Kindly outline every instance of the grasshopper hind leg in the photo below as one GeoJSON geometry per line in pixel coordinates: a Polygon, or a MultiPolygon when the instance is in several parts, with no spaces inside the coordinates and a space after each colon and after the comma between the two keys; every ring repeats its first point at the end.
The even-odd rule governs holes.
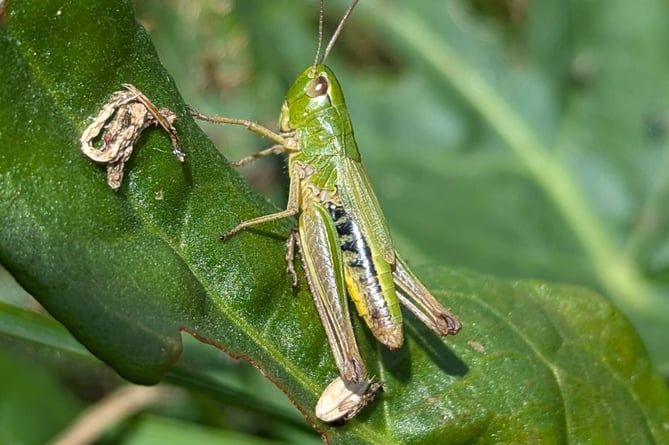
{"type": "Polygon", "coordinates": [[[320,203],[313,203],[301,213],[298,228],[299,237],[294,239],[301,255],[307,281],[340,375],[344,382],[356,383],[365,382],[368,378],[363,360],[358,349],[349,313],[341,252],[337,239],[336,228],[326,209],[320,203]]]}

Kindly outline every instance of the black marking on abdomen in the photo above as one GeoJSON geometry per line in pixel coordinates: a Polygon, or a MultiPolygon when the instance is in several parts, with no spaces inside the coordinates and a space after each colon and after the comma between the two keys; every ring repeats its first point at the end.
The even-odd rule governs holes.
{"type": "Polygon", "coordinates": [[[359,284],[365,294],[377,293],[381,293],[381,290],[376,269],[372,259],[372,252],[360,228],[348,215],[343,207],[328,203],[327,208],[334,222],[339,235],[340,245],[345,261],[351,268],[362,269],[356,277],[359,284]]]}

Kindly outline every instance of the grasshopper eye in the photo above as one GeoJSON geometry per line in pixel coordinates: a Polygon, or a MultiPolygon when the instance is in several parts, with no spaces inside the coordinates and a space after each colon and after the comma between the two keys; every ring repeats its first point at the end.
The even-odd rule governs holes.
{"type": "Polygon", "coordinates": [[[314,79],[308,86],[306,90],[307,95],[312,98],[320,96],[327,94],[329,86],[328,79],[324,76],[320,75],[314,79]]]}

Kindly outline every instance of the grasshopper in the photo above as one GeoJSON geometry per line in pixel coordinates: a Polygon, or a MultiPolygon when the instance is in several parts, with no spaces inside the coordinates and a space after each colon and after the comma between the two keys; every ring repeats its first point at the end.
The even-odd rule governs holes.
{"type": "MultiPolygon", "coordinates": [[[[255,225],[299,215],[298,224],[288,237],[288,269],[297,283],[292,264],[293,252],[296,245],[301,254],[308,284],[334,356],[342,381],[334,380],[327,396],[354,400],[354,410],[337,407],[330,410],[346,418],[352,417],[381,385],[372,385],[359,352],[352,327],[346,296],[350,296],[358,313],[378,340],[391,349],[399,349],[403,343],[401,303],[437,335],[456,334],[462,327],[458,319],[440,304],[410,270],[395,250],[379,204],[359,153],[341,87],[334,74],[324,63],[344,25],[358,1],[354,0],[344,15],[321,57],[320,52],[323,30],[323,0],[321,0],[318,46],[314,63],[301,73],[288,91],[280,113],[280,129],[278,133],[249,120],[205,115],[191,110],[196,118],[209,122],[240,125],[274,142],[272,147],[230,164],[234,166],[241,166],[268,155],[288,154],[289,194],[286,210],[245,221],[220,236],[223,241],[255,225]]],[[[330,421],[339,416],[331,414],[320,418],[330,421]]]]}

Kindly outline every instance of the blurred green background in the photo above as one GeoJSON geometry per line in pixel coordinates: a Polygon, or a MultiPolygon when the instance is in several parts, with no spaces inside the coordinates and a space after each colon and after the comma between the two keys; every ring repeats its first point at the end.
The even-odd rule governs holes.
{"type": "MultiPolygon", "coordinates": [[[[669,5],[663,0],[567,2],[551,1],[417,0],[413,2],[362,0],[327,61],[342,83],[360,149],[399,251],[415,263],[467,268],[497,276],[579,284],[601,291],[629,317],[641,335],[657,368],[669,378],[669,153],[669,58],[669,5]]],[[[181,1],[137,0],[136,19],[150,32],[162,61],[187,102],[205,113],[253,119],[274,128],[287,86],[314,59],[318,2],[305,0],[181,1]]],[[[215,366],[230,372],[216,384],[229,388],[228,404],[207,396],[205,392],[178,390],[163,394],[144,415],[130,419],[104,435],[98,443],[150,444],[157,443],[317,443],[321,441],[279,391],[248,365],[230,360],[222,354],[215,366]],[[249,393],[262,393],[262,402],[248,403],[249,393]]],[[[93,359],[73,340],[70,356],[1,336],[0,369],[8,383],[5,396],[20,399],[26,387],[39,388],[39,400],[18,405],[12,421],[24,423],[38,443],[63,428],[77,412],[121,385],[120,379],[93,359]],[[35,429],[34,404],[63,415],[35,429]]],[[[269,158],[241,171],[257,190],[283,206],[287,181],[280,158],[269,158]]],[[[267,147],[267,142],[238,128],[203,126],[220,149],[232,160],[267,147]]],[[[32,309],[36,306],[4,273],[0,280],[0,300],[32,309]]],[[[348,2],[326,1],[326,39],[334,29],[348,2]]],[[[196,363],[203,346],[188,337],[185,350],[196,363]]],[[[49,322],[36,317],[31,322],[51,333],[49,322]]],[[[25,317],[7,310],[4,317],[25,317]]],[[[169,377],[179,383],[179,370],[169,377]]]]}

